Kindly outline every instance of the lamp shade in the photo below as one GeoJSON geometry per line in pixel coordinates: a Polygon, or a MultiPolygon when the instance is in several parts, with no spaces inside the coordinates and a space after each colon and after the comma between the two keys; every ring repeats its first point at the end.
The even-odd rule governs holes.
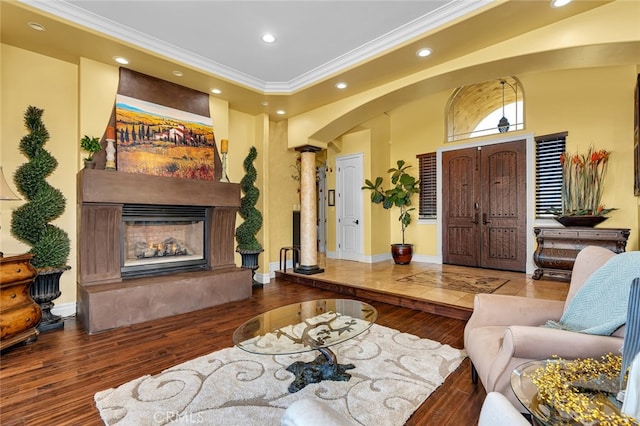
{"type": "Polygon", "coordinates": [[[6,181],[2,167],[0,165],[0,200],[21,200],[11,189],[6,181]]]}

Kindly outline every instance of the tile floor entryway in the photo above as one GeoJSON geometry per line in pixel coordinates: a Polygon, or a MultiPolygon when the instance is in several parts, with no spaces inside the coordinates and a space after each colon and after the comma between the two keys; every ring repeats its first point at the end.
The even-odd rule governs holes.
{"type": "Polygon", "coordinates": [[[397,280],[429,270],[437,278],[443,271],[483,277],[496,277],[509,280],[493,293],[554,300],[565,300],[569,285],[565,282],[546,280],[534,280],[531,276],[524,273],[417,262],[413,261],[408,265],[397,265],[391,260],[374,263],[365,263],[327,258],[319,255],[318,264],[325,272],[312,275],[295,274],[290,267],[285,272],[277,270],[276,275],[285,280],[334,290],[344,294],[369,298],[397,305],[458,318],[467,319],[473,309],[474,294],[397,280]]]}

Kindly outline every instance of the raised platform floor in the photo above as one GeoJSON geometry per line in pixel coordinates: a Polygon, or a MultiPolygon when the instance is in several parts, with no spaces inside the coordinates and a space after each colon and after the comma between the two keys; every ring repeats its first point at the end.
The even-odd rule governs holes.
{"type": "Polygon", "coordinates": [[[418,262],[413,261],[408,265],[397,265],[391,260],[371,264],[352,261],[331,259],[320,256],[317,263],[325,272],[311,275],[296,274],[291,268],[275,272],[277,277],[292,282],[335,291],[349,296],[367,298],[395,305],[459,319],[468,319],[473,310],[473,301],[475,294],[447,288],[442,279],[443,273],[471,275],[480,278],[500,278],[508,281],[492,293],[556,300],[565,300],[568,290],[568,283],[548,280],[534,280],[531,276],[524,273],[418,262]],[[429,272],[435,280],[425,283],[398,281],[423,272],[429,272]]]}

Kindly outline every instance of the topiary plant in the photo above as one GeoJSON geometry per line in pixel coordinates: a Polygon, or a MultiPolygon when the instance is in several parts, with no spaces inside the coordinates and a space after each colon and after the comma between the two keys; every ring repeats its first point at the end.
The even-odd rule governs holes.
{"type": "Polygon", "coordinates": [[[257,177],[257,172],[253,164],[254,161],[257,157],[257,150],[253,145],[243,163],[245,174],[240,183],[241,190],[244,195],[241,199],[239,214],[245,220],[236,230],[235,234],[238,251],[244,250],[261,251],[262,247],[256,236],[262,225],[263,218],[261,213],[255,206],[260,195],[259,189],[254,185],[257,177]]]}
{"type": "Polygon", "coordinates": [[[14,175],[14,181],[18,190],[28,202],[12,211],[11,232],[17,239],[31,247],[30,251],[34,256],[31,262],[36,269],[55,268],[65,268],[70,251],[70,240],[68,234],[63,230],[49,223],[62,215],[66,207],[66,200],[61,191],[51,186],[45,179],[57,168],[58,162],[48,151],[43,148],[49,138],[49,134],[42,120],[43,110],[33,106],[29,106],[24,115],[25,126],[29,133],[22,138],[19,145],[20,151],[30,160],[17,169],[14,175]]]}

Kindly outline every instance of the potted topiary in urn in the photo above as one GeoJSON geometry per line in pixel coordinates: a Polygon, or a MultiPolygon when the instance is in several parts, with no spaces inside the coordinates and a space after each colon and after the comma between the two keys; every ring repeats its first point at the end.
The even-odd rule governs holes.
{"type": "Polygon", "coordinates": [[[378,176],[374,183],[367,179],[362,189],[372,190],[371,201],[376,204],[382,204],[383,208],[390,209],[395,206],[399,208],[400,212],[398,219],[401,225],[402,239],[402,243],[397,243],[391,244],[392,252],[392,256],[396,264],[409,264],[412,258],[412,250],[413,244],[405,244],[405,229],[411,222],[411,217],[410,212],[416,208],[411,207],[411,196],[419,192],[419,181],[405,171],[412,166],[409,166],[402,160],[397,160],[397,168],[391,168],[387,171],[391,174],[391,181],[392,187],[385,191],[382,186],[383,178],[378,176]]]}
{"type": "MultiPolygon", "coordinates": [[[[254,161],[257,157],[257,150],[253,145],[243,163],[245,175],[240,182],[241,191],[244,194],[241,199],[239,211],[240,216],[245,220],[236,230],[235,234],[237,245],[236,251],[241,254],[242,262],[241,268],[250,269],[254,272],[259,267],[258,262],[259,255],[263,250],[262,246],[255,236],[261,228],[263,219],[261,212],[255,206],[260,195],[259,189],[254,185],[257,178],[257,172],[253,164],[254,161]]],[[[253,286],[263,286],[253,278],[253,286]]]]}
{"type": "Polygon", "coordinates": [[[24,196],[26,203],[12,211],[11,233],[20,241],[31,247],[29,253],[34,254],[31,262],[38,273],[31,289],[31,296],[42,308],[42,319],[37,329],[42,332],[62,328],[64,324],[59,316],[52,314],[53,300],[60,296],[59,283],[60,276],[70,268],[67,264],[70,248],[70,239],[65,231],[49,223],[62,216],[66,207],[66,200],[61,191],[51,186],[46,180],[58,166],[58,162],[48,151],[43,148],[49,138],[49,134],[42,120],[43,110],[29,105],[24,116],[25,126],[29,133],[20,140],[19,149],[29,160],[15,171],[14,178],[18,191],[24,196]]]}

